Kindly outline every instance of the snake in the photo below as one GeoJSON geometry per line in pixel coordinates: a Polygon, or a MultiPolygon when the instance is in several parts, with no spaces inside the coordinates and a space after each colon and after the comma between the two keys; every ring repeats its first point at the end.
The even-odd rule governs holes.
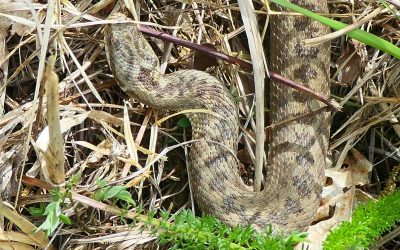
{"type": "MultiPolygon", "coordinates": [[[[252,225],[257,231],[272,227],[275,232],[305,231],[312,222],[320,202],[328,149],[330,125],[330,112],[324,111],[306,115],[319,109],[323,110],[324,104],[295,90],[272,81],[270,89],[270,110],[271,122],[281,124],[272,129],[268,146],[266,178],[262,191],[255,192],[250,186],[246,185],[240,176],[236,157],[239,134],[239,112],[232,95],[225,84],[220,80],[206,72],[189,69],[166,74],[160,73],[158,57],[135,23],[129,22],[129,18],[120,13],[115,13],[108,18],[114,21],[104,27],[104,38],[106,55],[111,71],[119,86],[131,98],[153,108],[176,112],[201,109],[208,112],[184,112],[192,125],[192,141],[189,155],[188,170],[189,180],[194,199],[202,212],[214,216],[230,226],[243,225],[252,225]]],[[[329,33],[328,28],[304,16],[286,15],[272,15],[270,25],[270,69],[321,94],[329,96],[329,68],[330,44],[322,43],[311,47],[304,45],[304,39],[318,37],[329,33]]],[[[291,2],[318,13],[328,13],[327,1],[316,0],[293,0],[291,2]]],[[[284,11],[284,9],[273,5],[274,11],[284,11]]]]}

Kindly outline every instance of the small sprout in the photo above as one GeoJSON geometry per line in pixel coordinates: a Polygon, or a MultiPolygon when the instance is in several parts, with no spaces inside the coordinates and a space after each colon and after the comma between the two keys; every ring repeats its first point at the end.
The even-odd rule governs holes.
{"type": "MultiPolygon", "coordinates": [[[[127,187],[123,186],[110,186],[108,187],[103,187],[98,190],[94,193],[94,199],[100,201],[112,199],[121,200],[125,201],[128,205],[135,205],[135,201],[132,198],[131,194],[127,191],[127,187]]],[[[99,186],[103,186],[101,182],[99,186]]]]}

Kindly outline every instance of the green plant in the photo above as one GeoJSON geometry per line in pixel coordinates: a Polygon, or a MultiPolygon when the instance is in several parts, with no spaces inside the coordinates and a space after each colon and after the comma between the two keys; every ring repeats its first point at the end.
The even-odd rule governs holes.
{"type": "MultiPolygon", "coordinates": [[[[189,210],[184,210],[173,217],[167,212],[161,211],[159,214],[154,211],[147,211],[147,215],[139,215],[144,211],[138,206],[136,210],[138,214],[135,220],[142,222],[158,237],[160,244],[167,244],[173,249],[292,249],[297,244],[306,241],[307,233],[294,233],[288,236],[276,235],[272,236],[272,228],[268,228],[262,233],[257,232],[249,226],[245,227],[239,226],[232,228],[224,224],[214,217],[208,216],[196,217],[189,210]]],[[[31,213],[35,215],[46,215],[46,219],[37,230],[44,229],[47,235],[51,235],[56,229],[60,223],[71,224],[71,220],[62,213],[65,199],[69,199],[73,205],[71,190],[76,180],[67,184],[64,192],[57,188],[49,192],[53,195],[53,201],[44,208],[44,204],[41,204],[37,207],[30,209],[31,213]]],[[[111,199],[114,201],[125,201],[128,206],[135,204],[130,194],[124,186],[107,186],[105,181],[98,181],[99,189],[95,192],[94,197],[99,200],[111,199]]],[[[125,219],[124,214],[121,214],[121,219],[125,219]]]]}
{"type": "Polygon", "coordinates": [[[331,249],[365,249],[369,246],[375,243],[376,240],[380,235],[393,227],[395,223],[400,221],[400,191],[398,191],[375,201],[371,201],[360,205],[355,209],[351,222],[344,222],[337,228],[330,233],[324,243],[324,249],[330,250],[331,249]]]}
{"type": "Polygon", "coordinates": [[[31,215],[35,217],[39,217],[44,215],[46,208],[46,207],[45,203],[41,202],[43,203],[39,203],[39,207],[29,207],[28,210],[31,215]]]}
{"type": "Polygon", "coordinates": [[[262,233],[258,233],[252,227],[243,227],[239,226],[232,228],[227,226],[214,217],[208,216],[196,217],[188,210],[184,210],[174,217],[174,223],[168,222],[169,214],[166,212],[161,212],[162,219],[159,228],[156,230],[160,244],[169,244],[172,249],[293,249],[293,246],[301,242],[305,242],[306,233],[294,233],[286,237],[280,236],[272,236],[272,231],[271,227],[262,233]]]}
{"type": "Polygon", "coordinates": [[[121,200],[126,202],[127,206],[134,205],[135,205],[135,203],[131,196],[130,192],[126,191],[127,187],[123,186],[107,186],[106,182],[102,180],[97,180],[97,184],[100,188],[94,193],[94,197],[93,198],[98,201],[102,201],[110,199],[113,199],[114,201],[121,200]]]}
{"type": "Polygon", "coordinates": [[[37,228],[36,233],[40,230],[44,230],[47,236],[51,235],[56,229],[61,222],[68,225],[72,224],[71,220],[67,216],[63,214],[61,207],[65,204],[63,203],[65,196],[68,193],[61,194],[58,188],[50,191],[54,200],[45,207],[45,210],[42,202],[39,208],[33,208],[29,209],[30,213],[35,216],[39,216],[43,215],[47,217],[44,222],[37,228]]]}
{"type": "Polygon", "coordinates": [[[69,199],[72,201],[71,189],[77,182],[80,178],[80,173],[72,176],[70,181],[66,185],[66,192],[60,192],[59,186],[49,192],[52,196],[52,200],[45,208],[44,203],[40,203],[39,207],[34,207],[27,209],[32,215],[37,217],[40,216],[46,216],[45,221],[37,228],[36,233],[40,230],[44,230],[47,236],[51,235],[55,230],[61,222],[70,226],[72,223],[68,216],[64,215],[62,212],[62,207],[64,207],[64,200],[69,199]]]}

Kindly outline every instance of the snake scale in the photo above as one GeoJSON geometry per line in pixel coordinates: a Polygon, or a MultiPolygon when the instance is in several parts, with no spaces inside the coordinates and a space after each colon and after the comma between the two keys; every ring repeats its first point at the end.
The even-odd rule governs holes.
{"type": "MultiPolygon", "coordinates": [[[[273,128],[269,146],[267,179],[263,191],[255,192],[243,182],[238,173],[238,164],[235,157],[239,130],[238,110],[229,91],[221,81],[204,72],[193,70],[183,70],[168,74],[161,74],[159,70],[159,61],[151,47],[134,24],[119,23],[106,25],[105,30],[105,45],[108,62],[114,76],[120,86],[130,97],[154,108],[176,111],[191,109],[206,109],[216,113],[186,113],[192,125],[192,139],[196,141],[191,146],[189,161],[189,174],[194,198],[203,212],[213,215],[229,225],[250,224],[258,230],[271,224],[275,231],[305,230],[310,224],[319,204],[328,145],[329,129],[329,112],[320,112],[312,116],[305,116],[308,112],[322,108],[323,104],[292,89],[273,83],[271,87],[271,122],[279,122],[298,116],[302,117],[273,128]]],[[[301,83],[319,93],[329,96],[329,64],[330,46],[326,43],[311,47],[303,46],[302,41],[306,38],[316,37],[329,33],[327,28],[305,17],[284,15],[276,15],[271,18],[270,56],[270,69],[288,78],[301,83]]],[[[324,13],[328,11],[326,1],[314,0],[296,0],[292,2],[315,12],[324,13]]],[[[109,18],[116,20],[127,20],[126,16],[116,13],[109,18]]],[[[275,5],[273,10],[284,11],[275,5]]]]}

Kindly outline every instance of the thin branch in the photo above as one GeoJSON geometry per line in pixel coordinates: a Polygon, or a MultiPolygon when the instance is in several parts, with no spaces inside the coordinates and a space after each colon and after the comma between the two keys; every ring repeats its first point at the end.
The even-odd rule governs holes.
{"type": "MultiPolygon", "coordinates": [[[[198,51],[209,54],[209,55],[222,60],[239,66],[243,68],[248,70],[252,70],[252,64],[246,61],[241,60],[235,57],[230,56],[220,52],[212,48],[204,46],[170,35],[153,29],[147,26],[141,25],[138,30],[145,34],[157,38],[185,47],[198,51]]],[[[314,91],[300,84],[293,81],[282,76],[277,73],[269,71],[269,75],[271,79],[284,85],[292,88],[296,90],[322,102],[331,108],[331,110],[336,112],[341,110],[341,106],[336,102],[328,97],[314,91]]]]}

